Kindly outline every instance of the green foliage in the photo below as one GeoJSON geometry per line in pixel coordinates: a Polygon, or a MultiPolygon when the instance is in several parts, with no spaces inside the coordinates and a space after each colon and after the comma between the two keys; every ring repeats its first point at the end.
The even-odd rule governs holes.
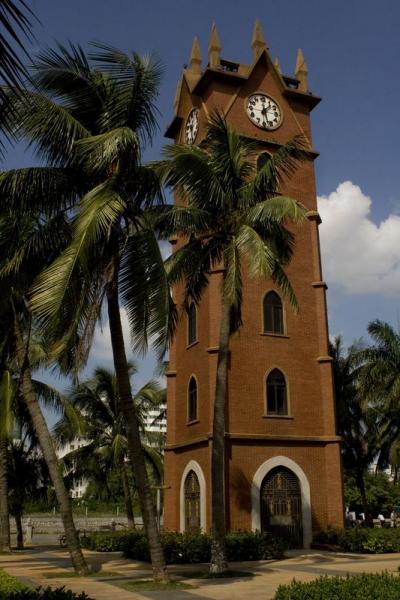
{"type": "Polygon", "coordinates": [[[29,588],[26,588],[16,591],[3,596],[0,592],[0,600],[93,600],[86,593],[82,592],[78,594],[69,590],[65,590],[64,587],[53,589],[49,587],[47,588],[38,588],[34,590],[29,588]]]}
{"type": "MultiPolygon", "coordinates": [[[[400,485],[393,483],[385,473],[366,473],[364,477],[366,494],[367,499],[370,512],[375,516],[382,512],[389,515],[393,507],[400,505],[400,485]]],[[[344,482],[344,492],[345,504],[357,513],[362,512],[362,502],[359,489],[356,484],[355,477],[349,473],[345,473],[344,482]]]]}
{"type": "Polygon", "coordinates": [[[288,585],[280,585],[274,597],[274,600],[397,600],[400,596],[400,578],[386,573],[380,574],[363,574],[352,577],[343,578],[337,577],[329,577],[325,576],[308,583],[302,583],[294,581],[288,585]]]}
{"type": "MultiPolygon", "coordinates": [[[[283,541],[264,533],[256,532],[231,532],[226,536],[228,561],[258,560],[276,558],[282,558],[286,547],[283,541]]],[[[161,537],[167,564],[199,563],[210,562],[211,538],[208,534],[196,533],[186,533],[164,532],[161,537]]],[[[105,552],[116,551],[123,551],[126,557],[133,559],[149,561],[150,557],[147,540],[143,532],[138,530],[129,533],[121,532],[96,532],[82,539],[82,546],[87,549],[105,552]]]]}
{"type": "Polygon", "coordinates": [[[16,578],[8,574],[4,571],[0,569],[0,600],[7,597],[6,595],[12,592],[24,589],[25,586],[16,578]]]}
{"type": "Polygon", "coordinates": [[[357,527],[350,529],[331,529],[327,531],[319,533],[315,538],[315,542],[331,544],[339,546],[343,551],[355,553],[395,553],[400,552],[400,528],[371,528],[357,527]]]}

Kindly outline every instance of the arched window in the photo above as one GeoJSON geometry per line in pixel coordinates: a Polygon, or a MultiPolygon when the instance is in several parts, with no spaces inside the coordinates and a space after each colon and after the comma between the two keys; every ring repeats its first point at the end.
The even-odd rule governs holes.
{"type": "Polygon", "coordinates": [[[287,393],[285,377],[281,371],[277,369],[273,369],[268,375],[266,384],[267,406],[267,415],[288,415],[287,404],[287,393]]]}
{"type": "Polygon", "coordinates": [[[188,393],[188,420],[189,422],[197,420],[198,416],[198,405],[197,407],[198,393],[196,378],[192,377],[189,382],[188,393]]]}
{"type": "Polygon", "coordinates": [[[284,334],[283,313],[283,307],[281,299],[277,293],[271,290],[264,298],[263,304],[264,324],[264,333],[284,334]]]}
{"type": "Polygon", "coordinates": [[[198,478],[196,474],[193,470],[190,470],[185,480],[184,487],[185,515],[185,531],[194,531],[199,530],[201,525],[200,516],[200,486],[198,478]]]}
{"type": "Polygon", "coordinates": [[[188,324],[188,345],[193,344],[197,339],[197,310],[195,305],[192,301],[187,310],[188,324]]]}
{"type": "Polygon", "coordinates": [[[260,154],[257,159],[257,171],[260,171],[267,163],[271,158],[271,156],[269,153],[265,152],[264,152],[260,154]]]}

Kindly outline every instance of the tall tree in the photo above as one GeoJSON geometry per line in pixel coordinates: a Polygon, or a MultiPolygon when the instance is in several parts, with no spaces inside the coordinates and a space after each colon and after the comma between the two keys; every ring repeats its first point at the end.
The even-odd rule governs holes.
{"type": "Polygon", "coordinates": [[[22,518],[26,504],[32,500],[44,498],[46,494],[48,479],[48,474],[46,464],[38,450],[35,443],[29,444],[27,439],[24,435],[24,439],[11,441],[8,456],[9,466],[8,471],[9,485],[10,511],[14,516],[16,524],[17,534],[17,549],[23,549],[23,537],[22,518]]]}
{"type": "Polygon", "coordinates": [[[36,318],[61,341],[58,347],[66,356],[73,347],[73,358],[81,358],[88,347],[105,298],[107,303],[113,355],[122,413],[126,424],[129,454],[138,486],[140,504],[149,544],[155,579],[168,578],[156,521],[153,500],[141,446],[139,422],[132,396],[120,312],[120,303],[126,308],[133,333],[142,349],[146,347],[149,334],[160,344],[165,343],[172,303],[157,241],[146,221],[144,210],[160,193],[158,182],[152,171],[141,165],[141,152],[145,143],[151,141],[156,125],[154,104],[161,75],[160,65],[152,58],[143,58],[134,53],[129,55],[112,48],[98,45],[91,64],[81,48],[72,46],[68,49],[61,47],[41,54],[35,62],[32,77],[37,89],[25,93],[20,105],[16,132],[26,137],[42,159],[47,161],[47,167],[17,170],[0,175],[0,196],[7,197],[9,206],[42,211],[45,215],[64,214],[73,219],[73,240],[65,251],[37,280],[31,304],[36,318]],[[75,345],[78,333],[81,343],[75,345]]]}
{"type": "Polygon", "coordinates": [[[398,451],[400,440],[400,332],[395,330],[389,323],[376,320],[369,323],[367,330],[372,339],[372,345],[364,349],[360,356],[363,361],[363,367],[360,373],[360,394],[366,404],[374,410],[381,427],[381,441],[377,458],[377,468],[383,468],[391,464],[398,467],[398,451]]]}
{"type": "Polygon", "coordinates": [[[162,236],[181,235],[183,243],[165,263],[172,286],[184,282],[183,302],[186,307],[191,299],[198,304],[208,283],[209,276],[214,268],[223,266],[220,303],[221,310],[217,371],[215,388],[212,439],[212,536],[211,573],[222,573],[228,569],[225,544],[225,413],[227,394],[228,360],[231,334],[240,327],[243,286],[242,272],[245,268],[250,277],[271,278],[277,284],[293,305],[297,307],[295,295],[283,269],[293,254],[294,236],[286,227],[287,222],[299,222],[305,217],[305,210],[298,202],[278,194],[277,190],[283,176],[291,174],[305,154],[298,141],[294,140],[279,148],[257,173],[256,164],[257,144],[242,137],[228,125],[222,116],[216,114],[208,124],[206,137],[200,146],[173,145],[165,150],[166,160],[157,166],[163,179],[179,196],[184,205],[161,207],[156,225],[162,236]]]}
{"type": "Polygon", "coordinates": [[[8,444],[12,427],[11,410],[12,403],[15,391],[15,386],[9,369],[3,365],[1,370],[0,389],[0,551],[11,551],[10,536],[9,510],[8,493],[8,444]]]}
{"type": "MultiPolygon", "coordinates": [[[[7,327],[13,338],[14,351],[13,356],[14,369],[18,374],[19,391],[24,400],[27,412],[40,444],[52,480],[59,505],[71,559],[77,572],[87,573],[87,566],[80,547],[78,536],[73,519],[70,499],[63,480],[51,435],[39,402],[38,390],[32,375],[32,356],[35,326],[28,305],[28,291],[34,277],[60,248],[65,241],[66,235],[63,218],[56,228],[57,219],[43,219],[42,215],[34,217],[12,212],[7,207],[3,208],[0,221],[0,278],[2,286],[2,306],[7,317],[7,327]]],[[[43,351],[42,356],[44,362],[49,358],[43,351]]]]}
{"type": "Polygon", "coordinates": [[[330,346],[330,353],[333,358],[333,368],[338,428],[338,434],[342,436],[342,450],[343,462],[345,470],[354,475],[356,484],[359,490],[365,515],[369,514],[369,509],[365,481],[365,476],[377,454],[382,442],[382,435],[379,416],[363,396],[360,387],[360,380],[363,369],[363,350],[360,343],[353,344],[345,353],[341,336],[336,336],[330,346]]]}
{"type": "MultiPolygon", "coordinates": [[[[127,444],[125,424],[120,407],[120,402],[115,374],[104,368],[97,367],[91,378],[82,382],[73,388],[64,405],[64,416],[55,426],[55,434],[61,445],[82,435],[86,443],[66,455],[63,460],[69,467],[72,476],[76,478],[90,478],[93,467],[100,463],[105,472],[111,473],[116,470],[121,478],[129,527],[134,527],[134,517],[127,465],[127,444]]],[[[143,416],[150,407],[157,407],[163,399],[163,392],[155,381],[149,381],[134,394],[133,400],[137,408],[146,460],[160,473],[162,461],[160,454],[151,446],[146,443],[143,416]]],[[[130,365],[129,372],[131,377],[136,371],[135,366],[130,365]]]]}

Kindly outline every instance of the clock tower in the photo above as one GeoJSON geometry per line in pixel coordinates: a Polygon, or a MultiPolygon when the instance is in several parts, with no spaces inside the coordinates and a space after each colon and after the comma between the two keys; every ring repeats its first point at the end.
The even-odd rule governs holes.
{"type": "MultiPolygon", "coordinates": [[[[318,155],[312,144],[310,113],[321,100],[308,89],[308,70],[302,52],[298,51],[294,76],[283,75],[278,60],[272,61],[260,24],[256,22],[253,34],[251,65],[223,59],[217,29],[213,24],[208,50],[208,62],[203,68],[199,43],[194,39],[189,61],[178,84],[174,105],[175,116],[165,135],[178,143],[201,144],[209,116],[216,110],[223,113],[228,123],[241,134],[260,143],[257,164],[261,165],[283,144],[300,134],[308,147],[310,158],[301,164],[295,174],[283,182],[279,191],[302,202],[308,208],[308,220],[294,231],[296,240],[295,253],[287,271],[301,310],[296,314],[271,280],[249,279],[244,281],[242,328],[231,340],[225,444],[225,483],[227,526],[230,530],[265,530],[288,538],[293,546],[309,547],[313,532],[332,526],[343,526],[343,511],[340,439],[336,433],[331,357],[328,352],[328,335],[326,305],[326,285],[322,278],[318,229],[320,219],[317,211],[314,162],[318,155]]],[[[211,463],[212,421],[217,359],[220,310],[220,271],[214,270],[199,306],[190,305],[181,320],[169,355],[167,439],[165,451],[165,527],[170,530],[209,530],[211,523],[211,463]]],[[[180,292],[175,289],[175,301],[179,304],[180,292]]],[[[181,243],[174,238],[172,245],[181,243]]]]}

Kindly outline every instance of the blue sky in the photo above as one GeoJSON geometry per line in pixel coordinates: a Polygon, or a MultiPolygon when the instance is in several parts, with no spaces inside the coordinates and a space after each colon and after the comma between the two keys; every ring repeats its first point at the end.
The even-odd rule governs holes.
{"type": "MultiPolygon", "coordinates": [[[[186,0],[68,0],[34,0],[30,4],[42,24],[35,26],[36,41],[29,51],[33,53],[40,47],[70,40],[86,46],[89,41],[96,40],[141,53],[156,52],[166,67],[159,100],[160,132],[146,157],[157,158],[164,142],[162,133],[172,116],[172,104],[177,78],[188,57],[193,37],[198,36],[205,60],[211,24],[216,21],[225,57],[248,63],[251,59],[250,40],[255,19],[259,18],[273,57],[278,56],[284,73],[293,74],[297,49],[301,47],[308,65],[310,89],[324,100],[313,112],[314,146],[322,153],[316,164],[318,192],[323,223],[321,230],[325,277],[329,286],[328,298],[331,334],[342,333],[347,343],[364,334],[367,322],[377,317],[397,325],[399,317],[400,268],[400,193],[398,184],[399,156],[398,152],[400,79],[398,75],[400,56],[400,3],[396,0],[382,0],[379,4],[370,0],[291,0],[270,1],[186,0]]],[[[13,167],[32,163],[30,155],[16,148],[8,157],[6,167],[13,167]]],[[[97,336],[94,360],[109,362],[108,339],[97,336]]],[[[151,371],[151,361],[144,362],[138,382],[144,380],[151,371]]]]}

